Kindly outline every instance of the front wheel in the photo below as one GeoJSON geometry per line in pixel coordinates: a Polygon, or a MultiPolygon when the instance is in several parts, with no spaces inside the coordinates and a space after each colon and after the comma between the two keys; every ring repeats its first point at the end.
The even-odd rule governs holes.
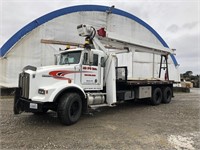
{"type": "Polygon", "coordinates": [[[61,123],[65,125],[70,125],[76,123],[79,119],[81,115],[82,111],[82,102],[80,97],[79,94],[75,93],[67,93],[65,94],[61,97],[61,98],[59,102],[58,107],[57,114],[58,112],[58,117],[61,123]]]}

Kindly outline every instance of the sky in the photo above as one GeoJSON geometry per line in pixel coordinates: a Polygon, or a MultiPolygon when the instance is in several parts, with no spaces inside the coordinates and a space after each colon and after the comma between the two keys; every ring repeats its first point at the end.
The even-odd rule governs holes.
{"type": "Polygon", "coordinates": [[[110,6],[115,5],[115,9],[116,8],[123,10],[132,14],[136,16],[144,21],[157,31],[164,40],[169,46],[171,48],[176,49],[176,58],[178,62],[179,66],[180,73],[184,73],[187,71],[192,71],[194,75],[200,74],[200,0],[83,0],[40,0],[0,0],[0,47],[13,35],[19,30],[26,25],[32,21],[46,14],[55,10],[71,6],[85,4],[92,4],[110,6]]]}

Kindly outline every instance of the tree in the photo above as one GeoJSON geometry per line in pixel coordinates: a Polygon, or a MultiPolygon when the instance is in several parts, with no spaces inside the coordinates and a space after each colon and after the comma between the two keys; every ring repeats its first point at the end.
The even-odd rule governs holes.
{"type": "Polygon", "coordinates": [[[183,74],[186,75],[188,77],[192,76],[193,72],[191,71],[185,71],[187,72],[183,74]]]}

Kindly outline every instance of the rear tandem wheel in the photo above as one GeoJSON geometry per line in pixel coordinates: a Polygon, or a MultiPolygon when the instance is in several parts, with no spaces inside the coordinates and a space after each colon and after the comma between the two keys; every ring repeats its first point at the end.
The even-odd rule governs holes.
{"type": "Polygon", "coordinates": [[[172,94],[172,89],[169,87],[167,87],[163,89],[163,96],[162,103],[165,103],[166,104],[171,102],[172,94]]]}
{"type": "Polygon", "coordinates": [[[155,88],[152,93],[152,96],[150,101],[152,105],[159,105],[161,103],[162,99],[162,92],[160,88],[155,88]]]}

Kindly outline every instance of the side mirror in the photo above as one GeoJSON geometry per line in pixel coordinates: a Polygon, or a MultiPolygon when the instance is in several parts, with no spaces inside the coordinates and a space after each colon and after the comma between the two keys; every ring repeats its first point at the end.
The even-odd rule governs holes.
{"type": "Polygon", "coordinates": [[[105,62],[104,57],[101,57],[101,67],[105,67],[105,62]]]}
{"type": "Polygon", "coordinates": [[[54,63],[55,65],[59,65],[60,59],[60,54],[54,54],[54,63]]]}
{"type": "Polygon", "coordinates": [[[93,65],[93,52],[91,51],[89,51],[89,65],[93,65]]]}

